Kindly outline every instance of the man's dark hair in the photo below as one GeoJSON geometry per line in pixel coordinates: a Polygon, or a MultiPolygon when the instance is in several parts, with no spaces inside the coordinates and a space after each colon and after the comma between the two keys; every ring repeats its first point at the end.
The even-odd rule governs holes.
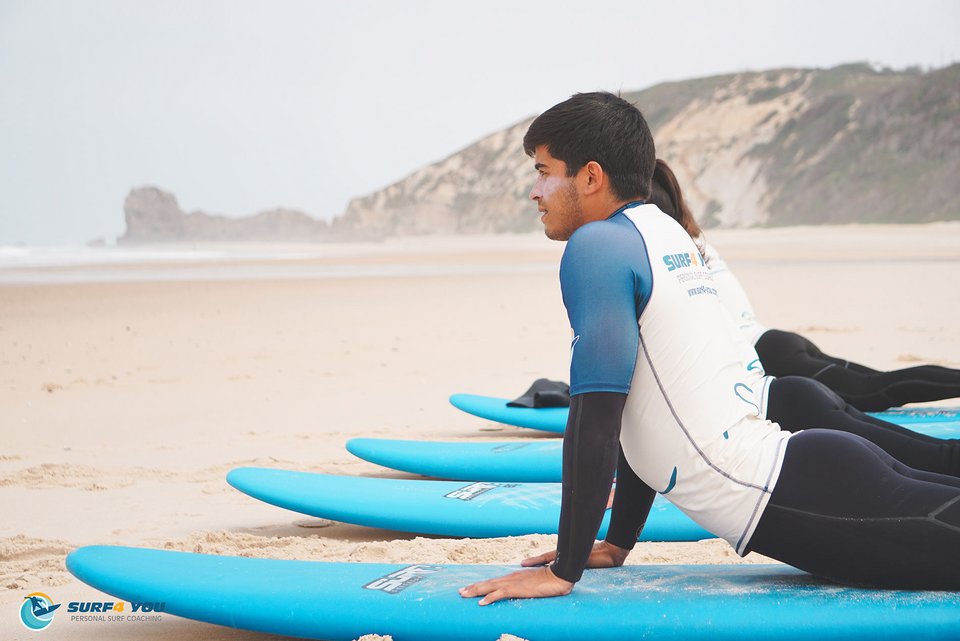
{"type": "Polygon", "coordinates": [[[532,157],[537,146],[545,145],[551,156],[566,163],[568,176],[573,176],[590,161],[596,161],[610,178],[612,189],[616,196],[623,200],[649,197],[656,156],[653,138],[645,119],[637,107],[623,99],[608,92],[578,93],[567,100],[552,107],[537,117],[527,130],[523,142],[525,152],[532,157]]]}

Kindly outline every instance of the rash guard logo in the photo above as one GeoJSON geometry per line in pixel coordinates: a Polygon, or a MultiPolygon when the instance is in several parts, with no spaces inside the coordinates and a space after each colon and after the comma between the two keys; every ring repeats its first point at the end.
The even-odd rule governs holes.
{"type": "Polygon", "coordinates": [[[754,393],[753,389],[742,383],[737,383],[734,387],[734,393],[738,398],[754,408],[757,416],[761,415],[760,407],[749,398],[743,395],[745,393],[752,396],[754,393]]]}
{"type": "Polygon", "coordinates": [[[675,465],[672,472],[671,477],[666,488],[659,494],[665,495],[672,491],[676,485],[677,481],[678,469],[675,465]]]}
{"type": "Polygon", "coordinates": [[[691,253],[681,253],[664,255],[662,259],[667,268],[668,272],[687,267],[702,265],[702,259],[696,251],[691,253]]]}

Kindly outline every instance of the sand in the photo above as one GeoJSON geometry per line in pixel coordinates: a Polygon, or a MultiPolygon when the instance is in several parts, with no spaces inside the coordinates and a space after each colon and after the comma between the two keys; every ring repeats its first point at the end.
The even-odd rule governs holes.
{"type": "MultiPolygon", "coordinates": [[[[336,249],[307,259],[291,248],[269,250],[279,257],[182,264],[33,269],[23,276],[34,283],[0,285],[0,578],[0,639],[37,638],[20,626],[15,612],[24,594],[42,590],[59,601],[97,599],[97,592],[74,580],[63,567],[65,553],[84,544],[118,544],[275,558],[393,562],[511,563],[552,548],[556,538],[542,535],[494,540],[458,540],[417,536],[307,518],[254,501],[226,486],[223,475],[235,465],[258,465],[341,474],[411,478],[352,458],[342,445],[353,436],[476,440],[541,439],[549,436],[492,424],[460,413],[445,401],[450,392],[464,391],[505,396],[520,394],[535,377],[567,379],[569,331],[555,274],[562,246],[534,235],[503,238],[425,239],[336,249]]],[[[919,226],[857,226],[711,232],[709,236],[750,291],[759,316],[767,325],[802,332],[828,352],[883,369],[929,362],[960,368],[960,223],[919,226]]],[[[58,639],[266,639],[271,637],[166,617],[160,623],[138,623],[134,629],[56,620],[48,631],[58,639]]],[[[740,560],[724,542],[639,545],[628,563],[722,563],[766,561],[753,555],[740,560]]]]}

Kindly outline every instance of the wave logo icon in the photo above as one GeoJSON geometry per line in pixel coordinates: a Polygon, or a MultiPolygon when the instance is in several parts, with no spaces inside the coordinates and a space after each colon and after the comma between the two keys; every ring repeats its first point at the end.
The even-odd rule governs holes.
{"type": "Polygon", "coordinates": [[[39,592],[35,592],[25,596],[20,608],[20,617],[21,621],[26,628],[31,630],[38,631],[43,629],[50,625],[53,619],[55,612],[62,604],[54,604],[52,599],[46,594],[39,592]]]}

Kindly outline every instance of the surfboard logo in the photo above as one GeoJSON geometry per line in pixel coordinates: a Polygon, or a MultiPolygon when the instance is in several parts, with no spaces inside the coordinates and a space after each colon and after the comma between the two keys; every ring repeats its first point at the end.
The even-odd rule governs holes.
{"type": "Polygon", "coordinates": [[[526,443],[509,443],[505,444],[495,447],[491,450],[494,454],[499,454],[501,453],[515,451],[529,446],[531,444],[524,442],[526,443]]]}
{"type": "Polygon", "coordinates": [[[381,591],[391,594],[396,594],[402,591],[420,581],[427,575],[441,571],[444,567],[440,566],[420,565],[413,565],[401,569],[379,578],[363,586],[364,589],[381,591]]]}
{"type": "Polygon", "coordinates": [[[55,612],[62,604],[54,604],[52,599],[48,595],[39,592],[35,592],[25,596],[20,608],[19,613],[22,624],[28,629],[35,631],[41,630],[49,626],[53,619],[55,612]]]}
{"type": "Polygon", "coordinates": [[[483,494],[499,487],[516,487],[518,484],[507,484],[484,482],[477,482],[452,491],[443,497],[465,501],[470,501],[483,494]]]}

